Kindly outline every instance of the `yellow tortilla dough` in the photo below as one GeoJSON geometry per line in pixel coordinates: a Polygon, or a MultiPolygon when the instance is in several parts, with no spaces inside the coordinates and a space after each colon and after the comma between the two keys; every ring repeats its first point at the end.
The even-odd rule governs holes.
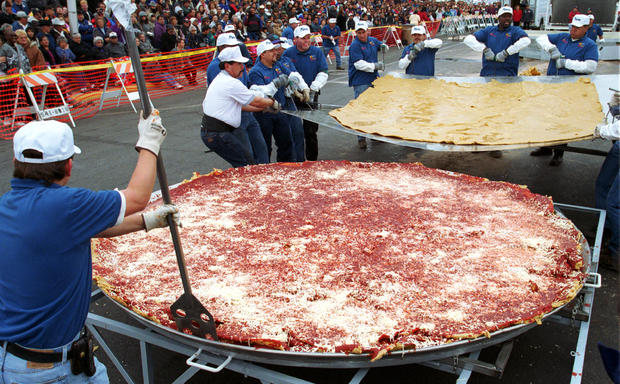
{"type": "Polygon", "coordinates": [[[494,80],[488,83],[458,83],[435,79],[405,79],[386,76],[374,81],[374,88],[370,88],[343,108],[333,110],[329,113],[344,126],[364,132],[416,141],[459,144],[480,144],[484,145],[540,143],[591,137],[595,127],[603,118],[602,109],[595,86],[586,78],[581,78],[576,81],[552,84],[536,82],[501,83],[494,80]]]}

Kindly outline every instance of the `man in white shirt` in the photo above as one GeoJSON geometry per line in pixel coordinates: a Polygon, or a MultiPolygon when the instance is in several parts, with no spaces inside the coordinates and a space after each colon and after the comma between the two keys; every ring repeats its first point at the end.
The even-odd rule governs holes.
{"type": "Polygon", "coordinates": [[[232,132],[241,126],[241,111],[257,112],[269,108],[275,111],[279,110],[280,106],[275,100],[258,96],[237,80],[243,73],[245,68],[244,64],[249,60],[241,54],[239,46],[223,49],[218,55],[221,71],[210,84],[202,105],[204,114],[201,125],[201,137],[206,146],[227,161],[234,167],[239,167],[254,163],[253,157],[242,143],[232,132]]]}

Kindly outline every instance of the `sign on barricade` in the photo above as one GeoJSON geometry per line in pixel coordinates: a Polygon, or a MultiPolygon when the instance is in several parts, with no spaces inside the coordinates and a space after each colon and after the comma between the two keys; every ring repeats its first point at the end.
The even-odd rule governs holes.
{"type": "Polygon", "coordinates": [[[17,88],[11,125],[12,129],[15,124],[16,117],[30,115],[34,113],[39,120],[43,120],[54,117],[68,115],[72,125],[75,129],[75,124],[69,106],[66,102],[58,83],[57,77],[52,73],[44,72],[25,74],[20,69],[20,78],[33,107],[18,108],[21,87],[18,84],[17,88]],[[63,106],[45,109],[47,87],[52,84],[55,86],[62,101],[63,106]],[[36,87],[43,87],[40,104],[38,103],[32,89],[36,87]]]}
{"type": "Polygon", "coordinates": [[[139,92],[129,92],[125,85],[125,75],[133,72],[133,68],[130,61],[116,62],[110,60],[110,66],[107,70],[106,77],[100,100],[99,111],[102,110],[104,101],[111,98],[117,98],[117,108],[120,104],[121,96],[125,94],[129,101],[131,106],[135,113],[138,113],[133,103],[133,101],[139,100],[139,92]],[[122,90],[118,90],[108,91],[108,86],[110,82],[110,76],[115,73],[118,79],[119,79],[122,90]]]}

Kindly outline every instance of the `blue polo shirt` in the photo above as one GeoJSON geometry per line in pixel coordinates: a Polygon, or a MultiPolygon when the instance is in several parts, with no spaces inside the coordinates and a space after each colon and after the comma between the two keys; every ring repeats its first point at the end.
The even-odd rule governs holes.
{"type": "MultiPolygon", "coordinates": [[[[252,68],[249,73],[249,79],[250,85],[265,85],[270,83],[284,72],[280,66],[276,64],[271,68],[269,68],[263,64],[259,59],[256,63],[252,68]]],[[[283,106],[285,102],[284,88],[279,88],[274,97],[275,100],[283,106]]]]}
{"type": "Polygon", "coordinates": [[[332,29],[329,25],[325,25],[321,30],[321,33],[323,37],[323,46],[327,48],[331,48],[338,45],[338,39],[341,35],[341,31],[339,27],[336,25],[332,29]],[[325,36],[330,36],[334,37],[334,40],[335,44],[333,43],[332,42],[330,38],[325,38],[325,36]]]}
{"type": "Polygon", "coordinates": [[[366,43],[362,43],[356,36],[349,49],[349,66],[348,70],[349,80],[349,86],[366,85],[372,84],[372,83],[378,76],[378,71],[370,72],[360,71],[355,68],[354,63],[360,60],[363,60],[370,63],[374,63],[378,62],[377,54],[382,43],[376,38],[369,36],[366,43]]]}
{"type": "MultiPolygon", "coordinates": [[[[575,41],[572,41],[569,33],[548,34],[549,41],[556,46],[562,55],[567,59],[583,61],[588,60],[598,61],[598,51],[596,43],[589,38],[585,37],[575,41]]],[[[555,60],[550,60],[548,66],[547,75],[581,75],[575,71],[564,68],[560,69],[556,69],[555,60]]]]}
{"type": "Polygon", "coordinates": [[[115,225],[119,215],[122,202],[119,191],[101,191],[64,187],[57,184],[46,185],[42,180],[11,179],[11,190],[0,198],[0,340],[15,342],[26,347],[42,349],[54,348],[69,343],[83,327],[89,309],[92,279],[91,250],[91,238],[106,229],[115,225]]]}
{"type": "Polygon", "coordinates": [[[282,34],[281,36],[286,38],[291,41],[293,41],[294,37],[294,31],[292,27],[290,26],[288,26],[283,29],[282,34]]]}
{"type": "MultiPolygon", "coordinates": [[[[220,61],[218,57],[215,57],[208,66],[207,71],[207,85],[209,85],[221,71],[219,67],[220,61]]],[[[249,87],[249,82],[247,68],[244,68],[244,71],[242,75],[239,79],[246,87],[249,87]]]]}
{"type": "Polygon", "coordinates": [[[277,65],[278,65],[284,74],[288,75],[293,72],[297,71],[294,64],[290,58],[285,56],[282,56],[276,64],[277,65]]]}
{"type": "Polygon", "coordinates": [[[283,57],[287,57],[290,58],[298,72],[301,74],[305,82],[309,85],[313,82],[319,72],[328,72],[328,66],[327,61],[323,52],[319,47],[314,46],[310,46],[310,48],[304,52],[299,52],[296,46],[289,48],[283,53],[283,57]]]}
{"type": "MultiPolygon", "coordinates": [[[[406,69],[406,74],[414,75],[429,76],[434,76],[435,72],[435,56],[438,49],[434,48],[424,48],[422,51],[418,52],[414,60],[410,63],[406,69]]],[[[415,44],[411,44],[404,48],[401,59],[405,57],[410,53],[413,48],[415,44]]]]}
{"type": "MultiPolygon", "coordinates": [[[[483,43],[496,54],[506,49],[520,39],[529,36],[519,27],[511,26],[504,30],[499,30],[498,26],[490,26],[478,31],[473,34],[478,41],[483,43]]],[[[493,61],[488,61],[482,56],[482,69],[479,76],[517,76],[519,63],[519,53],[508,56],[504,63],[493,61]]]]}
{"type": "Polygon", "coordinates": [[[585,36],[591,39],[595,42],[597,41],[597,37],[603,38],[603,32],[601,28],[598,24],[593,24],[587,31],[585,36]]]}

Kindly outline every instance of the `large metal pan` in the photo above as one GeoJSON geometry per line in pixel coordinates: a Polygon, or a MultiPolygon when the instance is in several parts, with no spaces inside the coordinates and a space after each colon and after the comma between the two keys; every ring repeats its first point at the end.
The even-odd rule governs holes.
{"type": "MultiPolygon", "coordinates": [[[[497,145],[460,145],[441,143],[435,143],[415,141],[377,135],[358,131],[343,126],[334,118],[327,113],[333,108],[322,108],[317,110],[307,111],[282,111],[284,112],[335,130],[397,145],[436,151],[463,152],[505,150],[519,149],[531,147],[540,147],[542,143],[532,143],[497,145]]],[[[460,83],[485,83],[494,80],[504,83],[510,83],[528,81],[547,83],[554,83],[573,82],[582,76],[520,76],[514,77],[434,77],[436,79],[460,83]]],[[[607,103],[611,98],[612,92],[609,88],[619,87],[620,75],[613,75],[597,75],[589,77],[595,85],[603,108],[603,112],[607,113],[608,107],[607,103]]],[[[558,145],[587,140],[591,140],[593,136],[589,137],[549,142],[544,142],[545,146],[558,145]]],[[[391,72],[387,75],[402,78],[428,79],[430,77],[407,75],[400,73],[391,72]]],[[[580,103],[577,98],[574,103],[580,103]]],[[[537,108],[534,104],[531,108],[537,108]]],[[[591,127],[593,132],[595,127],[591,127]]]]}
{"type": "MultiPolygon", "coordinates": [[[[426,347],[415,350],[400,351],[389,354],[372,363],[368,354],[319,353],[297,352],[283,351],[230,344],[200,338],[174,330],[145,318],[114,300],[109,298],[133,318],[152,330],[162,335],[184,344],[199,348],[217,355],[226,356],[231,356],[236,359],[269,364],[317,368],[366,368],[402,365],[431,361],[463,354],[478,350],[510,340],[535,327],[537,323],[521,324],[515,325],[490,333],[490,337],[482,336],[475,339],[462,340],[435,346],[426,347]]],[[[591,261],[591,250],[584,236],[582,235],[581,249],[584,262],[582,270],[585,274],[589,273],[591,261]]],[[[543,320],[561,309],[569,303],[566,303],[543,316],[543,320]]],[[[151,201],[160,197],[159,191],[152,194],[151,201]]],[[[171,190],[177,186],[170,186],[171,190]]]]}

